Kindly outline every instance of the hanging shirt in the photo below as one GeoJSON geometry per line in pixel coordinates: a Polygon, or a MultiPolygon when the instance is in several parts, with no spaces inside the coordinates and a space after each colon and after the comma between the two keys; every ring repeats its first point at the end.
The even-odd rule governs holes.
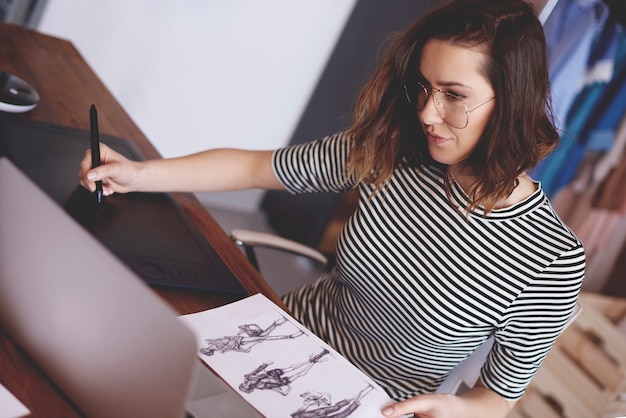
{"type": "MultiPolygon", "coordinates": [[[[565,130],[566,119],[571,106],[583,86],[583,78],[588,69],[589,59],[594,41],[604,26],[609,16],[609,7],[601,0],[559,0],[550,14],[543,26],[545,35],[549,64],[553,112],[557,128],[565,130]]],[[[562,136],[558,148],[548,157],[543,160],[532,170],[531,175],[541,181],[547,196],[553,196],[558,188],[553,185],[555,176],[560,171],[562,164],[567,163],[567,155],[572,152],[576,152],[576,139],[566,134],[562,136]]]]}
{"type": "MultiPolygon", "coordinates": [[[[551,79],[556,112],[561,113],[557,118],[561,119],[558,127],[562,129],[561,140],[555,149],[531,174],[540,179],[547,195],[553,196],[573,179],[585,154],[588,137],[585,126],[598,118],[597,104],[606,96],[608,85],[614,75],[614,63],[619,37],[615,25],[606,23],[601,28],[595,25],[588,29],[590,45],[583,44],[577,47],[571,54],[585,58],[582,74],[578,74],[578,70],[574,72],[569,67],[579,67],[571,62],[572,58],[563,61],[571,65],[560,69],[551,67],[551,79]],[[562,105],[562,93],[568,96],[567,110],[562,105]],[[559,83],[566,89],[559,93],[559,83]],[[562,119],[566,113],[565,120],[562,119]]],[[[571,1],[572,6],[577,5],[582,10],[580,3],[585,3],[587,7],[595,6],[588,0],[571,1]]],[[[569,27],[564,36],[565,40],[569,37],[576,38],[575,32],[569,27]]],[[[589,14],[594,15],[598,11],[591,9],[589,14]]],[[[606,8],[606,4],[600,2],[606,8]]]]}
{"type": "Polygon", "coordinates": [[[588,67],[588,59],[592,50],[593,43],[607,21],[609,14],[608,6],[601,0],[559,0],[544,25],[550,68],[550,79],[551,83],[555,117],[559,128],[563,128],[571,104],[579,90],[582,79],[588,67]]]}

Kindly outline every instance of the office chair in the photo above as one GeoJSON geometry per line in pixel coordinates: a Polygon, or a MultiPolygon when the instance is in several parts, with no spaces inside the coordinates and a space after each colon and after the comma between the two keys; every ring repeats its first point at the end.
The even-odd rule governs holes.
{"type": "MultiPolygon", "coordinates": [[[[310,259],[324,267],[328,266],[328,258],[318,250],[289,239],[283,238],[273,234],[242,229],[231,230],[231,238],[235,244],[244,250],[246,255],[255,268],[260,272],[260,267],[254,249],[256,247],[262,247],[277,250],[304,257],[310,259]]],[[[473,387],[479,379],[480,370],[493,344],[493,336],[486,340],[471,354],[453,369],[435,393],[449,393],[459,395],[473,387]]],[[[581,311],[581,306],[577,303],[573,313],[565,327],[566,328],[577,318],[581,311]]]]}
{"type": "Polygon", "coordinates": [[[319,251],[311,247],[289,239],[284,238],[274,234],[255,231],[242,229],[236,229],[231,231],[231,238],[235,244],[244,250],[247,257],[253,266],[260,272],[260,267],[254,249],[256,247],[261,247],[279,250],[308,258],[318,263],[324,268],[328,266],[328,260],[326,256],[319,251]]]}

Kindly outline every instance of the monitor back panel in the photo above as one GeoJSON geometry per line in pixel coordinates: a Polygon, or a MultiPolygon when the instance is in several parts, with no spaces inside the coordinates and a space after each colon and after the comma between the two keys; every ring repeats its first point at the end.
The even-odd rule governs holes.
{"type": "Polygon", "coordinates": [[[179,317],[124,264],[90,234],[81,227],[6,158],[0,158],[0,326],[37,364],[84,414],[95,417],[169,417],[182,416],[197,362],[197,343],[192,331],[183,325],[179,317]]]}

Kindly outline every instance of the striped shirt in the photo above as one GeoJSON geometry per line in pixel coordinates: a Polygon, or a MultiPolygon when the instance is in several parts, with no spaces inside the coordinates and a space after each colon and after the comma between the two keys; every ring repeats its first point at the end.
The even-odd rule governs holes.
{"type": "MultiPolygon", "coordinates": [[[[493,334],[495,342],[481,370],[481,379],[486,386],[507,399],[514,400],[520,397],[573,312],[584,276],[585,258],[582,244],[556,214],[538,183],[537,191],[525,200],[508,208],[494,210],[485,216],[480,209],[466,217],[453,208],[443,188],[443,173],[435,167],[398,168],[383,190],[373,195],[373,186],[365,184],[358,185],[359,206],[343,229],[337,243],[337,267],[316,281],[284,296],[284,301],[299,320],[377,382],[396,400],[435,391],[453,367],[493,334]]],[[[341,134],[308,143],[279,149],[273,155],[273,167],[278,178],[291,193],[340,192],[350,190],[352,185],[345,182],[344,169],[350,142],[341,134]]],[[[453,204],[464,209],[467,199],[456,183],[451,196],[453,204]]]]}

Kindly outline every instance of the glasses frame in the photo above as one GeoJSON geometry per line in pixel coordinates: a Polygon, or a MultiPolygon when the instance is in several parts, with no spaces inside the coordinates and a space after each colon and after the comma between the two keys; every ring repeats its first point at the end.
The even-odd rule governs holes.
{"type": "MultiPolygon", "coordinates": [[[[495,96],[490,98],[469,110],[467,105],[463,99],[456,95],[448,91],[432,87],[428,87],[420,82],[416,82],[426,96],[426,99],[422,108],[417,110],[422,111],[425,107],[429,97],[432,98],[433,104],[439,115],[445,123],[457,129],[463,129],[467,127],[469,123],[469,114],[484,105],[490,101],[495,99],[495,96]],[[465,110],[466,118],[465,124],[462,126],[456,126],[450,123],[439,110],[437,102],[434,95],[435,92],[441,93],[451,98],[460,102],[463,106],[465,110]]],[[[412,103],[410,95],[406,83],[404,86],[405,95],[409,103],[412,103]]]]}

